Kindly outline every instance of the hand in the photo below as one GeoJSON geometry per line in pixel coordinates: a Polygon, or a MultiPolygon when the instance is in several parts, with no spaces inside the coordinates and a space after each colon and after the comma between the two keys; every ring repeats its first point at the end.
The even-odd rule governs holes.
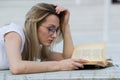
{"type": "Polygon", "coordinates": [[[83,63],[88,62],[87,60],[79,59],[64,59],[66,60],[62,60],[57,64],[59,64],[60,70],[70,70],[79,69],[79,66],[81,68],[85,67],[83,65],[83,63]]]}
{"type": "Polygon", "coordinates": [[[63,24],[64,26],[68,25],[69,21],[70,12],[68,11],[69,10],[61,6],[57,6],[56,9],[56,13],[59,14],[62,12],[64,13],[63,24]]]}

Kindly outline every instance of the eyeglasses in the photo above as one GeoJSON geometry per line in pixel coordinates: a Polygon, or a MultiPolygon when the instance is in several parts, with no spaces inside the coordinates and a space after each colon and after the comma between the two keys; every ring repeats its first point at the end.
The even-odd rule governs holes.
{"type": "Polygon", "coordinates": [[[46,28],[48,28],[46,29],[50,32],[48,33],[54,34],[56,31],[56,34],[59,30],[59,27],[56,29],[54,25],[52,25],[49,27],[47,27],[43,25],[40,26],[44,26],[46,28]]]}
{"type": "Polygon", "coordinates": [[[48,27],[50,28],[47,28],[49,32],[53,34],[54,33],[56,32],[57,33],[59,29],[58,27],[57,29],[53,27],[48,27]]]}

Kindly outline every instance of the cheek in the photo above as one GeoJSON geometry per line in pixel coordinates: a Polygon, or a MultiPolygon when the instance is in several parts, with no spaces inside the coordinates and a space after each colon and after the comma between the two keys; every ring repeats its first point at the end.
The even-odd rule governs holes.
{"type": "Polygon", "coordinates": [[[47,34],[47,32],[40,29],[38,29],[38,38],[40,43],[42,43],[46,41],[48,37],[47,34]]]}

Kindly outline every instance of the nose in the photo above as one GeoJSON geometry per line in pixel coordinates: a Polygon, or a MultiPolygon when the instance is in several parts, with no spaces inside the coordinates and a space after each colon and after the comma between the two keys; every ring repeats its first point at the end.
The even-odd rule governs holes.
{"type": "Polygon", "coordinates": [[[56,38],[57,34],[56,30],[52,35],[53,38],[56,38]]]}

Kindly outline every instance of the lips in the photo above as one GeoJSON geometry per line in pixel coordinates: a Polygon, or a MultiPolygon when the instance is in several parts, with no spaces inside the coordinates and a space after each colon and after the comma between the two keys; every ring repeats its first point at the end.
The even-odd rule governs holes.
{"type": "Polygon", "coordinates": [[[50,44],[54,41],[55,38],[49,38],[48,41],[50,44]]]}
{"type": "Polygon", "coordinates": [[[53,41],[54,40],[49,40],[50,45],[53,41]]]}

